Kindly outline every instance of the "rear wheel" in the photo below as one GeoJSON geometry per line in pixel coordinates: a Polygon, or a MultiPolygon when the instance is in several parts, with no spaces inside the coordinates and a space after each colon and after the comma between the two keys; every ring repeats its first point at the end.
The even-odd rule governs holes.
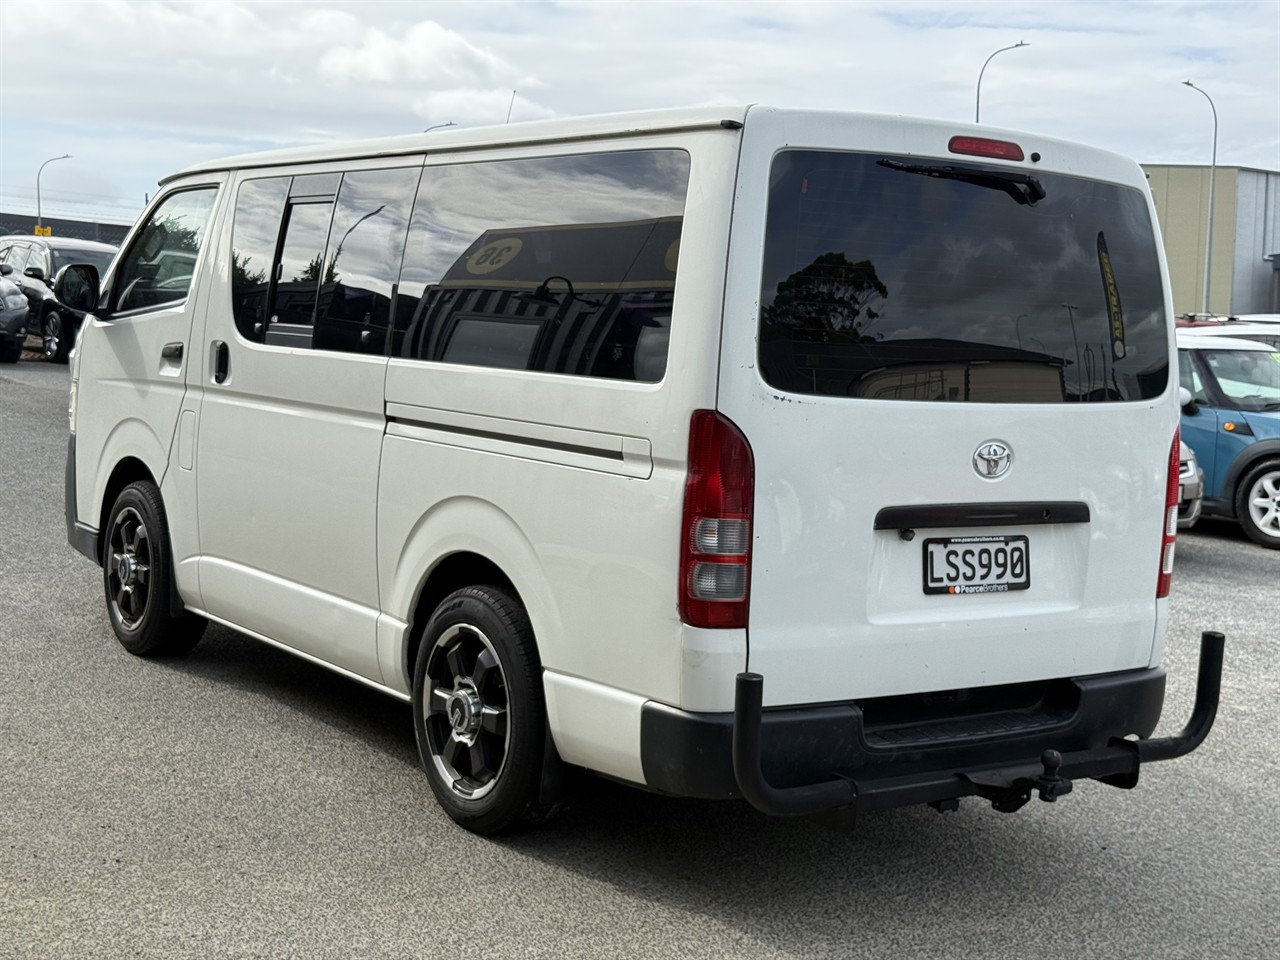
{"type": "Polygon", "coordinates": [[[495,586],[473,586],[456,591],[444,599],[428,621],[418,655],[413,683],[413,716],[421,760],[437,800],[456,823],[478,834],[496,834],[541,815],[538,804],[545,740],[545,711],[540,665],[529,620],[521,605],[509,593],[495,586]]]}
{"type": "Polygon", "coordinates": [[[1266,461],[1254,467],[1247,473],[1237,489],[1235,508],[1237,516],[1246,534],[1255,542],[1274,549],[1280,549],[1280,459],[1266,461]]]}
{"type": "Polygon", "coordinates": [[[158,489],[150,482],[135,482],[122,489],[112,508],[104,542],[103,571],[107,607],[113,629],[120,643],[131,653],[146,657],[177,656],[187,653],[200,639],[206,626],[205,619],[188,614],[174,616],[171,611],[172,569],[165,511],[158,489]]]}
{"type": "Polygon", "coordinates": [[[73,339],[73,324],[69,318],[65,318],[59,311],[52,309],[46,312],[40,324],[40,332],[42,344],[42,354],[47,361],[63,364],[67,363],[73,339]]]}

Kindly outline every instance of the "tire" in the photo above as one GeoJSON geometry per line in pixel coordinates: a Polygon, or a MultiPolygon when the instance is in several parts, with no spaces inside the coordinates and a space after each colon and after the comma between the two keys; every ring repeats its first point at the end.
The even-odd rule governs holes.
{"type": "Polygon", "coordinates": [[[50,309],[43,316],[40,324],[41,352],[46,361],[66,365],[74,340],[74,322],[64,320],[63,316],[57,309],[50,309]]]}
{"type": "Polygon", "coordinates": [[[17,363],[21,357],[22,351],[22,343],[17,341],[12,342],[0,343],[0,363],[17,363]]]}
{"type": "Polygon", "coordinates": [[[426,624],[415,667],[412,703],[415,732],[422,764],[438,803],[457,824],[477,834],[494,835],[545,817],[538,803],[546,739],[545,703],[541,679],[541,667],[528,617],[519,602],[503,589],[493,586],[472,586],[453,592],[440,603],[426,624]]]}
{"type": "Polygon", "coordinates": [[[108,615],[119,642],[132,654],[144,657],[180,656],[189,652],[201,638],[207,624],[203,618],[187,614],[175,616],[171,613],[172,567],[165,509],[158,490],[151,482],[134,482],[123,489],[112,507],[103,545],[103,577],[108,615]]]}
{"type": "Polygon", "coordinates": [[[1237,489],[1235,504],[1236,515],[1246,535],[1259,544],[1274,549],[1280,549],[1280,459],[1265,461],[1255,466],[1247,472],[1237,489]]]}

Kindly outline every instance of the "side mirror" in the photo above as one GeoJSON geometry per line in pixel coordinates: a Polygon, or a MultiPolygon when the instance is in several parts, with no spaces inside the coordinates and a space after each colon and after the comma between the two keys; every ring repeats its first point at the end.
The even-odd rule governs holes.
{"type": "Polygon", "coordinates": [[[1191,392],[1185,387],[1179,386],[1179,401],[1183,412],[1189,415],[1193,415],[1198,412],[1199,408],[1193,399],[1191,392]]]}
{"type": "Polygon", "coordinates": [[[58,301],[73,310],[81,312],[93,311],[97,304],[100,279],[96,267],[86,264],[73,264],[65,267],[59,272],[54,285],[54,294],[58,301]]]}
{"type": "Polygon", "coordinates": [[[43,270],[39,267],[27,267],[24,271],[24,275],[42,282],[46,280],[43,270]]]}
{"type": "Polygon", "coordinates": [[[13,271],[13,267],[8,264],[0,264],[0,276],[7,276],[11,275],[13,271]]]}

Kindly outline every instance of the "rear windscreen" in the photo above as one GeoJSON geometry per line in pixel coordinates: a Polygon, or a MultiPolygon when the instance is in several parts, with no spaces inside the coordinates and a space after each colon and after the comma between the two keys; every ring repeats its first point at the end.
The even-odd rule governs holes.
{"type": "Polygon", "coordinates": [[[796,150],[779,153],[773,163],[763,266],[759,352],[761,374],[771,386],[794,393],[923,401],[1022,402],[1125,401],[1161,395],[1168,378],[1167,322],[1154,232],[1143,193],[1131,188],[1039,171],[898,156],[796,150]]]}

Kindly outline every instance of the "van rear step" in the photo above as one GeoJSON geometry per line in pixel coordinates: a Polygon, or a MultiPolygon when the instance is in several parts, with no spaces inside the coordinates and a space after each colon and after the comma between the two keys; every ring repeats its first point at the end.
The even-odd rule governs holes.
{"type": "MultiPolygon", "coordinates": [[[[1019,759],[1010,758],[993,768],[937,768],[895,775],[884,767],[879,776],[859,777],[860,770],[832,769],[826,779],[780,787],[772,786],[762,771],[763,676],[752,673],[738,673],[733,726],[733,767],[739,790],[758,809],[770,815],[824,815],[838,825],[850,826],[854,812],[928,802],[939,809],[954,809],[956,799],[975,794],[991,801],[995,809],[1007,812],[1020,808],[1034,792],[1049,803],[1070,792],[1073,779],[1094,779],[1123,788],[1136,787],[1140,764],[1179,757],[1197,748],[1211,730],[1218,707],[1225,638],[1222,633],[1207,631],[1202,634],[1196,698],[1190,721],[1178,735],[1157,739],[1110,737],[1096,745],[1059,750],[1050,744],[1019,759]]],[[[1088,681],[1082,680],[1080,684],[1087,697],[1088,681]]],[[[1064,735],[1062,745],[1066,748],[1071,741],[1064,735]]]]}
{"type": "Polygon", "coordinates": [[[1051,709],[1013,711],[1008,713],[959,719],[942,722],[913,724],[883,729],[867,728],[863,736],[868,747],[886,749],[899,749],[957,742],[963,740],[1013,736],[1038,732],[1065,725],[1072,717],[1071,710],[1051,709]]]}

